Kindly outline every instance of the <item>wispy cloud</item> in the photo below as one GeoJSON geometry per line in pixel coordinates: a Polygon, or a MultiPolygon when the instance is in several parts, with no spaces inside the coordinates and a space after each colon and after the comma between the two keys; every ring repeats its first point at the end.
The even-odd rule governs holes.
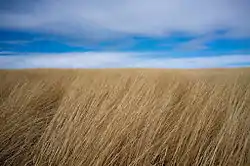
{"type": "Polygon", "coordinates": [[[33,41],[27,40],[7,40],[5,41],[0,41],[0,44],[16,45],[24,45],[29,43],[33,41]]]}
{"type": "MultiPolygon", "coordinates": [[[[158,54],[155,53],[129,52],[87,52],[83,53],[72,53],[50,54],[40,54],[20,55],[22,54],[7,56],[0,56],[0,68],[124,68],[128,67],[145,68],[203,68],[226,67],[231,67],[250,66],[250,55],[225,55],[221,56],[201,57],[179,58],[168,57],[158,58],[153,58],[152,54],[158,54]]],[[[160,54],[165,54],[161,52],[160,54]]]]}
{"type": "Polygon", "coordinates": [[[181,43],[176,46],[175,49],[178,50],[188,51],[197,50],[204,50],[208,49],[207,43],[212,41],[216,39],[220,39],[220,38],[224,37],[224,34],[219,34],[213,33],[215,34],[207,34],[201,35],[197,37],[186,42],[181,43]]]}
{"type": "Polygon", "coordinates": [[[14,55],[18,55],[17,54],[16,52],[6,51],[1,51],[1,48],[0,51],[0,56],[14,55]]]}
{"type": "Polygon", "coordinates": [[[59,1],[43,0],[32,1],[30,0],[22,0],[11,3],[9,1],[1,2],[0,25],[1,28],[22,29],[59,34],[77,37],[87,36],[88,38],[101,39],[114,38],[129,34],[133,34],[151,36],[165,36],[173,32],[181,32],[193,34],[206,34],[221,29],[228,29],[228,36],[234,37],[241,36],[250,36],[250,24],[248,20],[250,13],[250,2],[247,0],[179,0],[125,0],[87,0],[83,1],[79,0],[63,0],[59,1]]]}

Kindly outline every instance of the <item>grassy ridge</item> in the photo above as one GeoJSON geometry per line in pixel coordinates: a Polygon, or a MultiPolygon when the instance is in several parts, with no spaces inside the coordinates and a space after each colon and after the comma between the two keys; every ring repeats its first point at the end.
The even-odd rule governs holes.
{"type": "Polygon", "coordinates": [[[132,69],[78,70],[45,70],[38,70],[0,71],[0,165],[87,165],[143,165],[147,166],[154,165],[223,165],[227,166],[250,165],[250,69],[185,70],[132,69]]]}

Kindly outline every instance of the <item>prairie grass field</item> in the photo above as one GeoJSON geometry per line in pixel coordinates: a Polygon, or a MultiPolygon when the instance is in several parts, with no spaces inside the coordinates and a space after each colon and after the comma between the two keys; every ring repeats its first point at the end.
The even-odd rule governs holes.
{"type": "Polygon", "coordinates": [[[0,70],[0,165],[7,166],[121,166],[250,166],[250,68],[241,69],[213,69],[191,70],[157,69],[40,69],[18,70],[0,70]]]}

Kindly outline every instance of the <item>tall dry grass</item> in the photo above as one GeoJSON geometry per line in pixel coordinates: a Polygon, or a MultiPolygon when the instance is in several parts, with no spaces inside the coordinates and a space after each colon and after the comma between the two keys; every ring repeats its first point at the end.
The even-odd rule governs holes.
{"type": "Polygon", "coordinates": [[[196,166],[201,165],[246,166],[250,164],[250,69],[185,70],[126,69],[120,70],[109,69],[105,70],[51,70],[0,71],[0,165],[57,166],[65,165],[74,166],[99,166],[128,165],[132,166],[180,165],[196,166]]]}

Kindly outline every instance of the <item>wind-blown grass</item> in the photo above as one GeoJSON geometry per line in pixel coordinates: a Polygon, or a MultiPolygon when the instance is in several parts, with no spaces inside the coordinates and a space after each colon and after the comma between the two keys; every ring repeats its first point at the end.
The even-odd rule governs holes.
{"type": "Polygon", "coordinates": [[[84,165],[88,166],[109,165],[188,165],[196,166],[201,165],[246,166],[250,164],[250,69],[183,70],[130,69],[80,70],[38,70],[0,71],[0,165],[66,165],[73,166],[84,165]]]}

